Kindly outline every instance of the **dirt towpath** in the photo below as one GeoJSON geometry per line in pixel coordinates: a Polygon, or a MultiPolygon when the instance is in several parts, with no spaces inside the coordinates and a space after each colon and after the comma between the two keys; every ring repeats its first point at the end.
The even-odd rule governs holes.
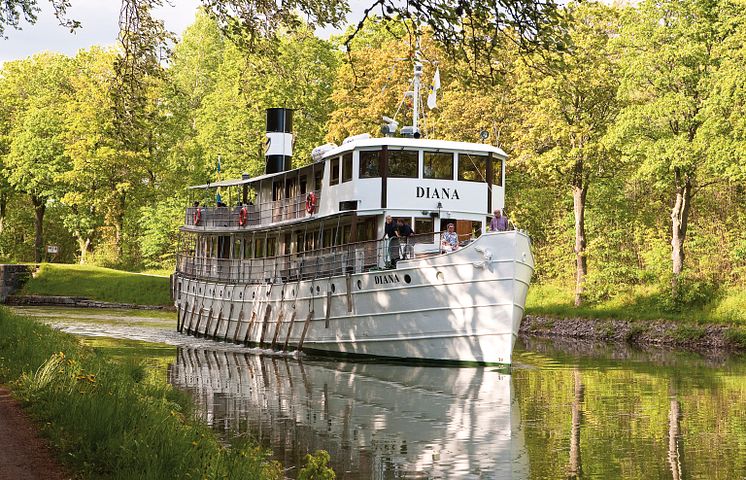
{"type": "Polygon", "coordinates": [[[34,425],[7,388],[0,386],[0,480],[65,480],[74,478],[65,471],[54,457],[49,446],[38,434],[34,425]]]}

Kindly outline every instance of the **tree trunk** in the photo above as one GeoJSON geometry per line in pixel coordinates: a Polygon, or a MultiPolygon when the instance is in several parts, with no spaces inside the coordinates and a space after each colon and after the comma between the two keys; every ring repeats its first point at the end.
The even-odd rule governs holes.
{"type": "Polygon", "coordinates": [[[676,193],[674,205],[671,212],[672,226],[672,238],[671,242],[672,250],[672,294],[675,298],[678,292],[680,276],[683,270],[685,258],[684,245],[687,231],[692,195],[692,178],[688,175],[683,174],[678,167],[674,170],[676,193]]]}
{"type": "Polygon", "coordinates": [[[34,254],[34,261],[38,263],[42,262],[43,256],[43,220],[46,207],[44,199],[32,195],[30,196],[35,212],[35,231],[34,254]]]}
{"type": "Polygon", "coordinates": [[[0,192],[0,233],[4,232],[4,223],[6,218],[7,210],[8,196],[7,192],[0,192]]]}
{"type": "Polygon", "coordinates": [[[80,234],[77,237],[78,248],[79,246],[80,258],[79,262],[81,265],[87,263],[87,257],[92,251],[92,240],[91,236],[86,236],[84,239],[80,234]]]}
{"type": "Polygon", "coordinates": [[[576,271],[575,306],[580,306],[584,301],[584,286],[587,273],[587,262],[586,245],[585,222],[584,217],[588,185],[578,176],[572,186],[574,208],[575,226],[575,239],[576,271]]]}
{"type": "Polygon", "coordinates": [[[124,222],[126,203],[126,193],[122,193],[119,197],[119,202],[118,211],[114,214],[115,238],[115,244],[117,257],[117,261],[121,261],[123,254],[123,238],[124,222]]]}

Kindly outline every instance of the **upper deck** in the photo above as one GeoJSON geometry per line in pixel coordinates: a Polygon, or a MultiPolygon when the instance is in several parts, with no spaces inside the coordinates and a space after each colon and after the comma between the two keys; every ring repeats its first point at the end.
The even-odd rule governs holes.
{"type": "Polygon", "coordinates": [[[191,187],[195,189],[226,189],[229,193],[222,198],[229,200],[227,207],[202,206],[199,223],[195,224],[195,208],[187,209],[184,231],[230,231],[271,228],[312,218],[321,218],[348,211],[363,216],[392,211],[416,217],[445,217],[469,215],[488,215],[496,208],[502,208],[504,203],[504,175],[506,154],[500,148],[483,144],[424,139],[384,137],[380,138],[357,138],[325,152],[320,160],[306,166],[282,172],[191,187]],[[317,196],[317,205],[311,212],[306,207],[306,198],[311,191],[317,196]],[[242,204],[247,206],[248,219],[242,226],[238,220],[242,204]]]}

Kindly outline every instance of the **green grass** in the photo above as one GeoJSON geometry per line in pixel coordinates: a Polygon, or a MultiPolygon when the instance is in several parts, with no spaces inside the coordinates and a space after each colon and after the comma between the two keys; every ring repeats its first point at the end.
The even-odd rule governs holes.
{"type": "Polygon", "coordinates": [[[728,324],[746,326],[746,291],[741,288],[722,289],[704,305],[687,306],[673,312],[667,305],[666,293],[655,286],[632,286],[618,292],[613,298],[603,301],[587,304],[578,308],[574,307],[574,288],[555,284],[532,284],[529,290],[526,313],[533,315],[545,315],[563,317],[604,318],[626,320],[665,320],[704,324],[728,324]]]}
{"type": "Polygon", "coordinates": [[[159,369],[133,360],[132,356],[142,353],[143,345],[112,343],[102,340],[95,349],[85,346],[74,337],[54,330],[36,321],[15,315],[0,307],[0,383],[9,384],[68,466],[81,478],[132,479],[192,478],[207,479],[267,479],[282,478],[282,470],[278,464],[269,460],[267,452],[247,441],[226,447],[209,428],[194,418],[192,401],[184,394],[168,385],[161,374],[148,374],[159,369]]]}
{"type": "Polygon", "coordinates": [[[147,305],[171,305],[169,279],[164,277],[126,272],[106,268],[84,265],[56,264],[42,264],[38,273],[25,286],[19,293],[29,295],[50,295],[79,296],[101,301],[147,305]]]}

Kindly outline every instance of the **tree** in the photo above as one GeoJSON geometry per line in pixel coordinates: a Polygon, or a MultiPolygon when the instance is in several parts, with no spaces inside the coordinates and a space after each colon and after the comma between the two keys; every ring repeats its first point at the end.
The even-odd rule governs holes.
{"type": "Polygon", "coordinates": [[[266,49],[255,53],[245,53],[233,44],[226,44],[223,60],[216,74],[217,81],[214,90],[204,98],[196,117],[197,139],[207,162],[206,175],[213,171],[218,156],[222,156],[224,174],[237,176],[244,172],[256,175],[264,169],[263,149],[265,134],[265,109],[273,107],[294,108],[294,128],[295,134],[294,159],[310,159],[310,150],[317,145],[323,136],[323,129],[334,104],[330,99],[333,81],[336,72],[337,56],[330,44],[313,36],[313,32],[307,27],[280,37],[276,43],[266,45],[266,49]]]}
{"type": "Polygon", "coordinates": [[[43,220],[48,200],[59,197],[59,177],[68,167],[68,159],[65,154],[63,137],[64,127],[64,105],[70,90],[69,81],[69,62],[63,55],[41,54],[24,61],[14,62],[6,70],[6,81],[15,87],[14,95],[19,105],[11,130],[12,139],[9,152],[3,161],[9,184],[19,191],[28,195],[34,208],[35,218],[35,262],[41,262],[43,247],[43,220]]]}
{"type": "Polygon", "coordinates": [[[518,73],[517,96],[523,100],[523,116],[520,120],[524,135],[517,138],[515,145],[519,160],[536,178],[547,180],[552,184],[569,184],[572,193],[575,237],[575,306],[581,305],[584,300],[584,287],[588,272],[585,216],[588,190],[593,180],[608,173],[615,158],[604,142],[604,138],[619,109],[616,94],[619,83],[619,76],[610,44],[618,29],[617,10],[599,3],[568,4],[571,20],[567,28],[572,47],[568,51],[550,55],[543,67],[538,69],[525,65],[518,73]]]}
{"type": "Polygon", "coordinates": [[[670,192],[672,199],[670,206],[672,289],[675,297],[685,263],[685,245],[694,195],[702,187],[709,183],[709,179],[704,180],[699,176],[713,159],[708,153],[708,139],[701,135],[700,128],[705,118],[704,107],[711,95],[711,80],[719,61],[715,53],[717,45],[723,40],[719,17],[720,5],[717,0],[666,0],[661,2],[642,1],[637,9],[628,9],[621,36],[624,53],[621,61],[623,77],[621,93],[629,103],[622,111],[615,127],[614,140],[629,159],[638,165],[637,175],[653,184],[656,188],[670,192]]]}

